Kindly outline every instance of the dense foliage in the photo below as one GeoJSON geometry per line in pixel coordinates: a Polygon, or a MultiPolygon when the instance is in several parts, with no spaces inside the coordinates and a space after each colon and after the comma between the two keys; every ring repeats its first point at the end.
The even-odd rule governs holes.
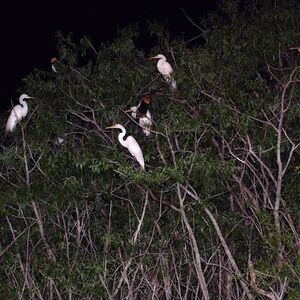
{"type": "MultiPolygon", "coordinates": [[[[228,1],[202,23],[204,45],[192,46],[181,38],[171,39],[165,28],[157,24],[149,25],[149,33],[157,39],[157,45],[147,54],[134,45],[139,36],[137,25],[120,30],[118,39],[96,49],[86,36],[77,44],[68,36],[58,35],[59,61],[56,66],[58,73],[36,70],[24,79],[24,91],[36,98],[30,104],[30,112],[4,144],[1,151],[0,216],[0,294],[3,299],[269,299],[299,299],[300,291],[299,180],[300,88],[300,51],[292,48],[300,45],[300,29],[299,6],[290,1],[275,5],[268,1],[228,1]],[[144,153],[146,172],[138,170],[128,151],[119,144],[117,137],[119,131],[104,129],[115,122],[123,124],[129,133],[136,137],[144,153]],[[152,99],[150,107],[154,120],[151,136],[144,138],[141,129],[125,110],[139,102],[143,94],[150,94],[152,99]],[[164,53],[173,67],[179,91],[173,92],[157,71],[155,62],[148,60],[149,54],[164,53]]],[[[8,115],[2,115],[3,125],[8,115]]]]}

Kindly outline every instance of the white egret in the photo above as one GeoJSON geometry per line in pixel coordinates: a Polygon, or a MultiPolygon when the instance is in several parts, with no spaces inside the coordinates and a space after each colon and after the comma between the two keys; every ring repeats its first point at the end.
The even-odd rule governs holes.
{"type": "Polygon", "coordinates": [[[158,71],[161,73],[166,81],[171,84],[172,89],[175,90],[177,89],[177,85],[172,75],[173,71],[173,69],[169,62],[167,62],[166,58],[164,55],[160,54],[157,55],[149,58],[150,60],[157,59],[158,59],[157,66],[158,71]]]}
{"type": "Polygon", "coordinates": [[[6,124],[5,133],[6,134],[13,131],[15,129],[17,122],[21,121],[24,117],[25,118],[28,112],[28,106],[25,100],[23,99],[33,99],[33,97],[29,96],[26,94],[22,94],[19,98],[19,104],[13,107],[6,124]]]}
{"type": "Polygon", "coordinates": [[[150,101],[149,95],[148,97],[147,95],[143,97],[141,102],[137,105],[139,106],[134,106],[132,107],[128,110],[125,112],[131,112],[132,117],[136,119],[137,117],[137,113],[141,114],[140,115],[139,120],[139,124],[142,129],[143,129],[143,133],[147,136],[151,135],[150,134],[150,129],[152,125],[152,117],[150,112],[148,108],[150,101]]]}
{"type": "Polygon", "coordinates": [[[122,146],[127,148],[131,154],[138,162],[143,170],[145,170],[145,167],[143,154],[141,149],[138,143],[134,137],[132,136],[128,136],[125,140],[124,138],[126,134],[126,129],[120,124],[116,124],[105,128],[108,129],[115,128],[123,130],[121,131],[123,132],[119,133],[118,138],[119,141],[122,146]]]}
{"type": "Polygon", "coordinates": [[[52,57],[50,61],[51,63],[51,68],[53,72],[58,73],[56,68],[55,65],[56,63],[57,65],[58,59],[56,57],[52,57]]]}

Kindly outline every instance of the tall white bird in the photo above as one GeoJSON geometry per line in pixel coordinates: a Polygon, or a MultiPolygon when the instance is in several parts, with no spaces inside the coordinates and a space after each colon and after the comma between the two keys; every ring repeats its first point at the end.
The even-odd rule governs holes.
{"type": "Polygon", "coordinates": [[[5,133],[6,134],[7,134],[15,129],[17,122],[21,121],[24,117],[25,118],[28,112],[28,106],[25,100],[23,99],[34,99],[33,97],[29,96],[26,94],[22,94],[19,98],[19,104],[13,107],[6,124],[5,133]]]}
{"type": "Polygon", "coordinates": [[[165,80],[169,83],[171,83],[171,87],[174,91],[175,90],[177,89],[177,85],[172,75],[173,71],[173,69],[169,62],[167,62],[166,58],[164,55],[160,54],[157,55],[149,58],[150,60],[157,59],[158,59],[157,66],[158,71],[162,74],[165,80]]]}
{"type": "Polygon", "coordinates": [[[110,129],[115,128],[123,130],[121,131],[123,132],[119,133],[118,138],[119,141],[122,146],[127,148],[133,157],[137,160],[141,167],[143,171],[145,170],[145,166],[143,154],[141,149],[138,143],[134,137],[132,136],[128,136],[125,140],[124,138],[126,134],[126,129],[120,124],[116,124],[105,128],[108,129],[110,129]]]}
{"type": "Polygon", "coordinates": [[[148,107],[150,103],[150,97],[147,95],[145,95],[142,99],[142,101],[137,105],[139,106],[134,106],[132,107],[128,110],[125,112],[131,112],[132,117],[136,119],[139,116],[137,115],[139,112],[140,117],[139,118],[139,124],[142,129],[143,129],[143,133],[147,136],[151,135],[150,134],[150,130],[152,126],[152,117],[148,107]]]}

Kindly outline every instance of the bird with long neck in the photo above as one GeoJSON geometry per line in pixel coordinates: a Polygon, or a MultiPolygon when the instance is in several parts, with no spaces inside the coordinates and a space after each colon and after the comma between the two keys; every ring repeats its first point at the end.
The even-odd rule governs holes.
{"type": "Polygon", "coordinates": [[[28,113],[28,105],[24,99],[33,99],[33,97],[29,96],[26,94],[22,94],[19,98],[19,104],[13,107],[11,112],[8,118],[6,125],[5,131],[5,135],[6,135],[14,130],[18,122],[25,118],[28,113]]]}
{"type": "Polygon", "coordinates": [[[170,86],[172,90],[177,90],[177,84],[173,77],[172,72],[173,74],[173,69],[169,62],[167,62],[167,60],[165,56],[161,54],[159,54],[157,55],[149,58],[150,60],[157,59],[158,59],[157,66],[158,71],[161,73],[166,81],[172,85],[170,86]]]}
{"type": "Polygon", "coordinates": [[[145,170],[145,166],[143,154],[141,149],[138,143],[134,137],[132,136],[128,136],[125,140],[124,138],[126,134],[126,129],[120,124],[116,124],[106,128],[106,129],[110,129],[115,128],[119,129],[123,132],[119,133],[118,138],[119,141],[122,146],[127,148],[133,157],[137,160],[141,167],[143,171],[145,170]]]}
{"type": "Polygon", "coordinates": [[[124,112],[131,112],[132,117],[135,119],[139,116],[139,124],[141,128],[142,128],[145,135],[147,138],[150,134],[150,130],[152,126],[152,122],[153,123],[151,114],[149,108],[150,101],[151,101],[149,96],[145,95],[137,106],[134,106],[124,112]]]}

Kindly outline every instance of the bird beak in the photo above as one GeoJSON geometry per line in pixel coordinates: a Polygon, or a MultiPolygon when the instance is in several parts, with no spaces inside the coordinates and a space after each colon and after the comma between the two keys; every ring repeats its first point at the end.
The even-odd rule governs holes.
{"type": "Polygon", "coordinates": [[[113,126],[106,127],[105,129],[110,129],[115,128],[115,125],[111,125],[113,126]]]}
{"type": "Polygon", "coordinates": [[[133,111],[130,109],[128,110],[123,111],[126,113],[129,113],[133,111]]]}
{"type": "Polygon", "coordinates": [[[33,97],[28,97],[25,99],[36,99],[33,97]]]}
{"type": "Polygon", "coordinates": [[[155,55],[154,57],[150,57],[149,60],[153,60],[158,58],[156,57],[155,55]]]}

